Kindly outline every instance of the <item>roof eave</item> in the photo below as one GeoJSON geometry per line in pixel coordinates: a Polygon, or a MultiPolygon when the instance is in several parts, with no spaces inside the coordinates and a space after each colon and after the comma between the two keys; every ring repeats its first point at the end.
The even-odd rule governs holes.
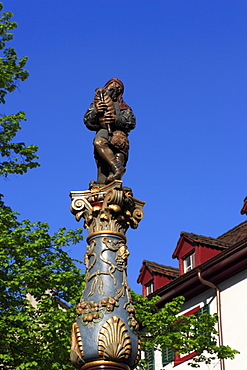
{"type": "Polygon", "coordinates": [[[206,261],[189,272],[180,276],[156,291],[149,296],[152,297],[158,295],[162,297],[156,304],[160,307],[173,298],[182,295],[187,299],[189,299],[209,288],[200,283],[198,277],[198,270],[200,270],[204,279],[212,281],[214,284],[218,284],[222,281],[239,272],[247,267],[247,261],[246,257],[247,249],[247,238],[217,255],[206,261]]]}

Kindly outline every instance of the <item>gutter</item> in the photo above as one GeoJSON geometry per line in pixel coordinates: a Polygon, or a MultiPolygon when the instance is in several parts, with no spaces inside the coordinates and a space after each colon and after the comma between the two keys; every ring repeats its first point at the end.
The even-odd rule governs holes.
{"type": "MultiPolygon", "coordinates": [[[[202,278],[200,269],[198,267],[197,271],[198,275],[198,279],[199,279],[201,283],[214,289],[215,289],[216,293],[216,306],[218,318],[218,330],[219,346],[223,346],[223,338],[222,321],[221,302],[221,298],[220,289],[214,284],[213,283],[202,278]]],[[[225,364],[224,359],[220,359],[220,368],[221,370],[225,370],[225,364]]]]}

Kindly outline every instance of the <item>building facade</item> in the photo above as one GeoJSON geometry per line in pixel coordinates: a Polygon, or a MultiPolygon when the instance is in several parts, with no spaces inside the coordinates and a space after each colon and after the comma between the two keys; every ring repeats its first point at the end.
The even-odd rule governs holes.
{"type": "MultiPolygon", "coordinates": [[[[157,304],[160,308],[173,298],[181,295],[186,298],[180,314],[186,315],[197,314],[201,312],[218,313],[219,321],[218,326],[219,338],[219,344],[229,345],[230,347],[239,351],[234,360],[215,360],[211,365],[201,364],[199,369],[206,370],[243,370],[247,368],[247,361],[245,357],[247,345],[247,320],[245,312],[247,303],[247,220],[217,238],[212,238],[185,232],[181,233],[172,257],[177,259],[179,267],[175,268],[144,260],[137,281],[142,284],[142,295],[152,297],[157,295],[161,297],[157,304]]],[[[165,352],[145,353],[149,358],[149,370],[158,370],[163,368],[169,370],[175,367],[179,370],[188,369],[188,361],[196,354],[177,355],[165,350],[165,352]]]]}

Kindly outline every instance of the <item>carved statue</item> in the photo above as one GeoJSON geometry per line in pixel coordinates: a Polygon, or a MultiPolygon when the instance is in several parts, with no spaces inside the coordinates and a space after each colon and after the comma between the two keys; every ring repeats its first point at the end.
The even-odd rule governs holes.
{"type": "Polygon", "coordinates": [[[128,158],[129,145],[128,134],[131,130],[135,128],[136,120],[132,110],[124,101],[122,97],[124,90],[124,85],[118,78],[112,78],[105,84],[104,88],[100,88],[95,90],[94,102],[89,107],[84,117],[84,123],[88,129],[97,132],[93,142],[94,146],[94,154],[98,170],[97,183],[105,185],[115,180],[121,180],[122,177],[126,170],[126,165],[128,158]]]}

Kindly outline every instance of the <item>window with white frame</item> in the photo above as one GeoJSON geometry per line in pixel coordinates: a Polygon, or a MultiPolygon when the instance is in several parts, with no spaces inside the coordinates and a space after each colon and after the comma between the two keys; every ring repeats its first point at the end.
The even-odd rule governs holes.
{"type": "Polygon", "coordinates": [[[154,292],[154,282],[153,281],[149,283],[146,285],[146,295],[148,295],[154,292]]]}
{"type": "Polygon", "coordinates": [[[195,267],[195,254],[194,252],[188,255],[189,256],[184,257],[183,261],[184,265],[184,273],[185,273],[191,270],[195,267]]]}

